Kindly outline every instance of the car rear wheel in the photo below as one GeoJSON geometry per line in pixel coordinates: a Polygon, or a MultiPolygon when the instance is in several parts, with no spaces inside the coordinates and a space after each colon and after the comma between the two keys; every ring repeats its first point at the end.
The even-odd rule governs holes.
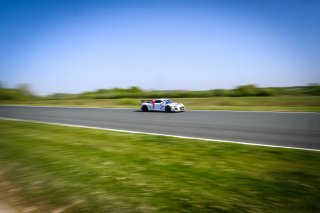
{"type": "Polygon", "coordinates": [[[148,112],[148,107],[146,106],[144,106],[140,109],[144,112],[148,112]]]}

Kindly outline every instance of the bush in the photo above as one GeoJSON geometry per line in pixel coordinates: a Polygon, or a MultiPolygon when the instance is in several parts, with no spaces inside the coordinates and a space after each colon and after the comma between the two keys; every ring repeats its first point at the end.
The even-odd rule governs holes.
{"type": "Polygon", "coordinates": [[[28,95],[24,93],[19,90],[15,89],[12,89],[0,88],[0,100],[5,100],[18,101],[22,101],[31,99],[31,96],[28,95]]]}
{"type": "Polygon", "coordinates": [[[241,85],[243,86],[238,86],[237,88],[233,90],[233,96],[256,96],[258,93],[258,91],[255,85],[241,85]]]}
{"type": "Polygon", "coordinates": [[[318,84],[312,84],[310,85],[305,88],[304,87],[303,93],[309,95],[320,95],[320,85],[318,84]]]}

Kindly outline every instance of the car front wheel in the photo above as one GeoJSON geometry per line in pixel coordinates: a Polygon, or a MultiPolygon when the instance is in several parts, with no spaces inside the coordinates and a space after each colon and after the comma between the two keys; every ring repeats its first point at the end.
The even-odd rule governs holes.
{"type": "Polygon", "coordinates": [[[165,109],[166,112],[172,112],[170,105],[169,107],[168,105],[165,109]]]}

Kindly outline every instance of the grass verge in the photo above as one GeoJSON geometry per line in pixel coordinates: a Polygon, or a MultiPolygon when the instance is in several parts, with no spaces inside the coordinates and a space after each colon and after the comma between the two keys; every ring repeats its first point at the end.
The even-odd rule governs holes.
{"type": "Polygon", "coordinates": [[[17,205],[31,209],[35,212],[51,211],[60,212],[220,212],[228,211],[244,212],[320,212],[320,184],[320,152],[241,145],[237,144],[208,142],[197,140],[189,140],[170,137],[123,133],[117,132],[22,122],[0,120],[0,172],[1,188],[6,190],[2,198],[11,205],[17,205]]]}
{"type": "MultiPolygon", "coordinates": [[[[305,112],[320,112],[320,96],[274,96],[270,97],[226,97],[204,98],[176,98],[175,101],[184,103],[187,109],[212,110],[231,110],[254,111],[282,111],[305,112]]],[[[118,107],[127,108],[140,108],[140,99],[78,99],[44,100],[38,99],[40,100],[18,101],[0,101],[0,104],[10,104],[33,105],[65,106],[99,107],[110,107],[114,108],[118,107]]]]}

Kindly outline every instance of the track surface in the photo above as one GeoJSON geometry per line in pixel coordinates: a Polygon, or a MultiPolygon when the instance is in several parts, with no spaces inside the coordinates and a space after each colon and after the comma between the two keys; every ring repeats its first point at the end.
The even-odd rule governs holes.
{"type": "Polygon", "coordinates": [[[270,145],[283,146],[320,150],[320,113],[283,113],[261,112],[212,111],[188,111],[184,113],[167,113],[153,112],[145,113],[138,110],[130,109],[109,109],[87,108],[40,107],[3,106],[0,106],[0,117],[14,118],[57,123],[81,125],[106,128],[156,133],[203,138],[236,141],[240,142],[255,143],[270,145]]]}

